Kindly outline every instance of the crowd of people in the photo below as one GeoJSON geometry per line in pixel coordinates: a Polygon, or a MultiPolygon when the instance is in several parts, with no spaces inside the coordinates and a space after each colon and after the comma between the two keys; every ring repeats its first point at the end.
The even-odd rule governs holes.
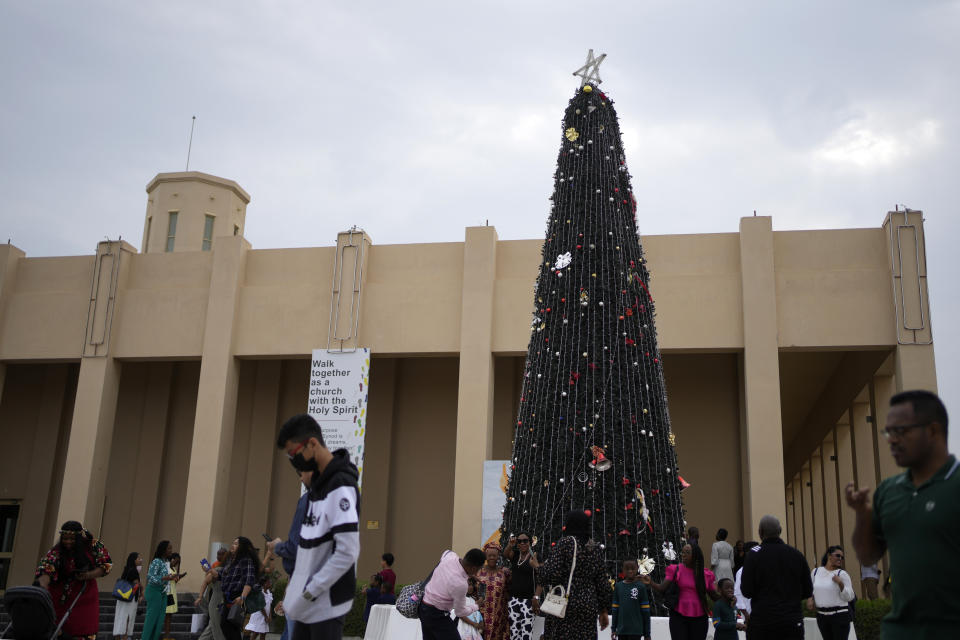
{"type": "MultiPolygon", "coordinates": [[[[704,640],[712,623],[716,640],[728,640],[744,629],[749,640],[803,638],[802,603],[816,612],[816,623],[824,640],[847,639],[853,616],[854,591],[841,544],[830,545],[812,571],[801,552],[782,541],[780,521],[770,514],[759,520],[759,541],[727,543],[728,531],[719,529],[708,560],[700,546],[700,530],[689,528],[678,563],[665,566],[663,582],[656,582],[634,559],[624,560],[613,588],[598,544],[590,538],[590,513],[574,510],[566,515],[563,535],[545,558],[537,557],[531,532],[520,532],[503,547],[495,542],[461,555],[446,550],[423,586],[416,608],[424,640],[532,640],[534,616],[544,615],[544,633],[538,640],[585,640],[609,626],[616,640],[651,639],[651,616],[659,606],[667,607],[671,640],[704,640]],[[565,597],[557,599],[557,586],[564,586],[565,597]]],[[[246,628],[257,640],[268,631],[273,612],[287,617],[283,640],[340,640],[345,616],[353,605],[359,549],[357,470],[343,450],[327,450],[319,425],[306,414],[289,419],[280,430],[276,446],[284,450],[306,490],[298,503],[287,540],[270,540],[263,562],[251,541],[241,535],[208,566],[196,605],[210,617],[200,640],[241,640],[245,614],[251,614],[246,628]],[[283,601],[272,607],[269,576],[273,559],[279,557],[290,578],[283,601]]],[[[960,539],[960,462],[947,451],[947,410],[935,394],[915,390],[893,396],[884,432],[896,463],[907,471],[881,482],[870,501],[869,490],[846,486],[846,504],[856,513],[852,544],[862,568],[862,589],[866,598],[877,598],[878,561],[888,551],[892,609],[883,622],[883,639],[954,637],[960,628],[960,587],[955,578],[960,562],[956,541],[960,539]]],[[[58,542],[42,559],[36,571],[36,584],[49,590],[58,619],[72,610],[63,627],[64,637],[89,638],[99,631],[98,580],[112,571],[109,550],[76,520],[62,524],[58,542]]],[[[159,542],[144,577],[142,556],[130,552],[113,592],[117,599],[114,636],[124,640],[132,635],[137,603],[147,601],[142,640],[159,640],[178,606],[176,586],[183,577],[178,556],[168,539],[159,542]]],[[[366,591],[366,618],[372,605],[397,602],[393,555],[387,553],[366,591]]]]}

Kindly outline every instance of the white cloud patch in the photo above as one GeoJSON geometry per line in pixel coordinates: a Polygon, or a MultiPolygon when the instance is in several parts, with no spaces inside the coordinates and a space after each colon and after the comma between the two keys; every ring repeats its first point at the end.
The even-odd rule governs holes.
{"type": "Polygon", "coordinates": [[[842,167],[868,171],[892,167],[909,161],[936,148],[941,140],[942,123],[933,119],[926,119],[901,128],[884,124],[876,118],[865,117],[849,121],[833,133],[813,154],[814,163],[823,162],[842,167]]]}

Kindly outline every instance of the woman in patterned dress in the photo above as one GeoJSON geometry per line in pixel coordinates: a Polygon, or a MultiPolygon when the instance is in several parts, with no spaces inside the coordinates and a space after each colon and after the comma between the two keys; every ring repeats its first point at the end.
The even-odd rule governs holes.
{"type": "Polygon", "coordinates": [[[508,640],[508,612],[507,603],[509,598],[508,589],[510,577],[510,570],[499,565],[501,549],[500,545],[494,542],[489,542],[483,548],[486,558],[486,563],[476,574],[477,581],[485,585],[485,593],[480,604],[480,610],[483,616],[484,631],[483,636],[484,640],[508,640]]]}
{"type": "Polygon", "coordinates": [[[612,589],[596,543],[590,540],[590,516],[581,511],[572,511],[567,514],[564,529],[565,536],[560,539],[541,568],[538,579],[546,594],[554,585],[561,585],[566,588],[576,548],[576,562],[565,617],[545,616],[545,638],[549,640],[596,640],[598,619],[602,630],[609,625],[608,613],[612,598],[612,589]]]}
{"type": "Polygon", "coordinates": [[[41,560],[35,574],[36,584],[49,590],[57,618],[61,620],[76,599],[76,604],[63,626],[62,638],[95,638],[99,629],[99,596],[96,579],[109,573],[112,563],[109,553],[100,540],[96,539],[77,521],[68,521],[60,528],[60,540],[41,560]]]}

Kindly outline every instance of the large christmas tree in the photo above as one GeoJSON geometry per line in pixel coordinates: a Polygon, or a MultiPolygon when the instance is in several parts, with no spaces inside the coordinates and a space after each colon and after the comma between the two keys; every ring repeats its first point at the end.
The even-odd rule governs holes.
{"type": "Polygon", "coordinates": [[[647,556],[657,563],[653,574],[660,580],[664,564],[673,561],[683,535],[684,517],[673,436],[671,429],[648,272],[636,225],[636,208],[613,101],[598,88],[597,63],[588,61],[584,82],[565,111],[550,213],[534,295],[534,311],[513,447],[512,470],[504,513],[504,536],[523,532],[539,537],[539,546],[547,548],[562,536],[562,520],[569,509],[582,509],[592,512],[593,539],[600,544],[609,570],[615,576],[623,559],[647,556]]]}

